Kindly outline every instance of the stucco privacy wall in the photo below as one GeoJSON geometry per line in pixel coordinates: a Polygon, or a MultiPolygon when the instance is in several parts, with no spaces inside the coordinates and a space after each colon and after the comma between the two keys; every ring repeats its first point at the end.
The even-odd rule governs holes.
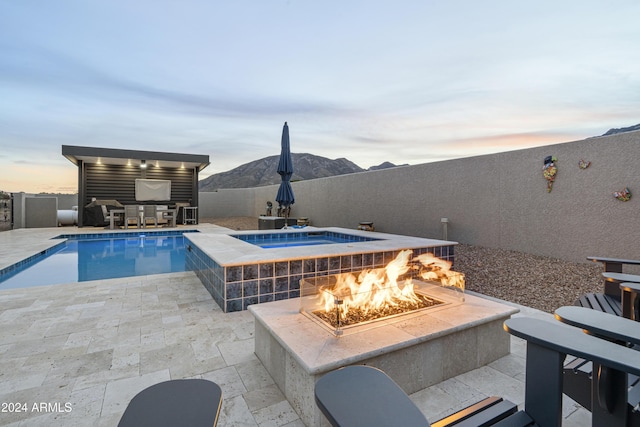
{"type": "Polygon", "coordinates": [[[241,216],[257,216],[265,213],[256,209],[256,188],[247,188],[245,189],[223,189],[213,192],[199,192],[199,201],[198,214],[200,218],[219,218],[241,216]]]}
{"type": "MultiPolygon", "coordinates": [[[[448,239],[463,243],[515,250],[580,262],[590,255],[610,256],[640,259],[640,131],[496,154],[291,183],[297,199],[292,211],[293,217],[310,216],[313,225],[355,228],[360,221],[373,221],[377,231],[434,238],[442,238],[441,217],[449,218],[448,239]],[[548,154],[558,158],[558,174],[550,194],[546,189],[547,183],[542,174],[543,160],[548,154]],[[613,198],[613,192],[626,187],[638,194],[626,203],[613,198]],[[582,159],[592,162],[588,169],[580,169],[577,163],[582,159]]],[[[200,217],[256,216],[264,213],[267,200],[274,202],[277,186],[200,193],[200,217]]]]}

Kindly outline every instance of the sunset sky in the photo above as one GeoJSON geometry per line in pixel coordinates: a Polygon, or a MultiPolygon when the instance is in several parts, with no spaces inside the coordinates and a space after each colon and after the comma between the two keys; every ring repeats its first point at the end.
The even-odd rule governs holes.
{"type": "Polygon", "coordinates": [[[289,122],[292,152],[307,152],[331,158],[345,157],[364,168],[386,162],[416,164],[582,139],[602,134],[610,128],[640,124],[640,63],[638,59],[640,3],[636,0],[579,0],[523,2],[454,0],[352,1],[242,0],[238,1],[184,0],[86,1],[0,0],[0,190],[34,192],[77,192],[77,168],[60,154],[62,144],[210,155],[211,164],[200,178],[278,153],[283,122],[289,122]]]}

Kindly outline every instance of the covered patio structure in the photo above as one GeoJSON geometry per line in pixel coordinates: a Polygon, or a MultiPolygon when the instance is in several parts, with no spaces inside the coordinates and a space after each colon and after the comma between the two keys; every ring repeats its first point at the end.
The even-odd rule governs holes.
{"type": "Polygon", "coordinates": [[[158,204],[198,207],[198,174],[210,164],[208,155],[200,155],[146,151],[102,148],[62,145],[62,155],[78,166],[78,226],[91,225],[83,208],[94,199],[103,200],[116,200],[122,204],[158,204]],[[141,196],[140,192],[144,184],[156,184],[162,188],[163,195],[147,195],[141,196]]]}

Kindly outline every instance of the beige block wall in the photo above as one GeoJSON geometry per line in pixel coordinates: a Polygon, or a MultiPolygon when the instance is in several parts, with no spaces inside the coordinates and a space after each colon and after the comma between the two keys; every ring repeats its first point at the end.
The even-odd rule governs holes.
{"type": "Polygon", "coordinates": [[[247,189],[223,189],[213,192],[201,192],[198,194],[199,202],[198,212],[199,218],[219,218],[243,216],[258,216],[259,214],[255,208],[256,189],[251,188],[247,189]]]}
{"type": "MultiPolygon", "coordinates": [[[[610,256],[640,259],[640,217],[637,212],[640,201],[640,131],[623,134],[488,155],[292,183],[296,199],[291,216],[308,216],[314,225],[356,228],[360,221],[373,221],[377,231],[436,238],[442,237],[441,217],[449,218],[448,239],[463,243],[516,250],[574,261],[584,261],[588,255],[610,256]],[[546,192],[546,181],[542,175],[543,159],[551,154],[558,158],[558,174],[551,193],[546,192]],[[613,192],[626,187],[639,194],[626,203],[613,198],[613,192]],[[592,161],[591,166],[583,170],[577,166],[581,159],[592,161]]],[[[255,216],[265,213],[266,200],[274,201],[277,185],[252,189],[222,190],[212,193],[200,193],[200,217],[255,216]]]]}
{"type": "Polygon", "coordinates": [[[57,214],[57,204],[58,202],[56,197],[26,197],[24,200],[25,224],[25,228],[33,228],[54,227],[58,227],[57,214]]]}

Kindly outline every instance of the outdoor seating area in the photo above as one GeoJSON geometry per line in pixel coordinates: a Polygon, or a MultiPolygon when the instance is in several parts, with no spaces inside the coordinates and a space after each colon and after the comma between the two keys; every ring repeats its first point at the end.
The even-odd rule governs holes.
{"type": "Polygon", "coordinates": [[[617,426],[638,425],[637,421],[631,421],[634,412],[626,406],[628,391],[626,381],[620,379],[628,374],[640,376],[637,351],[608,341],[609,338],[640,343],[640,334],[632,321],[583,308],[563,307],[556,312],[556,319],[575,327],[567,328],[555,323],[533,318],[521,317],[507,320],[504,327],[506,331],[527,341],[526,376],[524,406],[519,412],[516,405],[502,398],[490,397],[434,423],[430,424],[412,401],[394,381],[378,369],[365,365],[345,367],[328,373],[319,379],[315,387],[315,401],[332,426],[339,427],[365,425],[370,427],[395,425],[444,427],[463,424],[471,426],[509,425],[514,426],[562,426],[562,387],[561,362],[566,354],[584,357],[608,375],[589,387],[593,401],[591,426],[617,426]]]}
{"type": "Polygon", "coordinates": [[[112,230],[122,227],[126,229],[133,225],[137,228],[148,228],[152,223],[155,228],[161,226],[172,227],[176,227],[177,209],[166,207],[168,206],[148,205],[124,205],[123,208],[117,208],[109,210],[107,216],[105,216],[105,221],[108,220],[108,228],[112,230]]]}
{"type": "Polygon", "coordinates": [[[205,155],[73,146],[62,145],[62,155],[78,167],[78,204],[85,208],[78,211],[78,225],[83,226],[107,226],[111,229],[134,226],[138,228],[145,228],[149,225],[175,227],[180,219],[183,224],[198,224],[198,173],[209,165],[209,156],[205,155]]]}

